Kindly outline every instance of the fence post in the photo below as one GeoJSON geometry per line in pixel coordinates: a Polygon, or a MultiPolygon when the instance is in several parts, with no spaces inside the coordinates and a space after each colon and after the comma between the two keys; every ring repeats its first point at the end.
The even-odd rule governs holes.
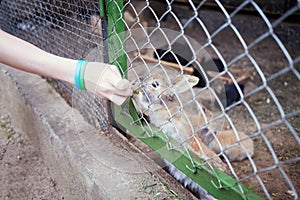
{"type": "Polygon", "coordinates": [[[124,24],[123,17],[124,19],[123,10],[123,1],[121,0],[109,0],[107,1],[106,2],[106,14],[108,22],[108,35],[107,42],[109,42],[108,50],[109,62],[117,66],[124,77],[127,77],[126,71],[127,67],[126,51],[125,42],[125,33],[124,24]]]}

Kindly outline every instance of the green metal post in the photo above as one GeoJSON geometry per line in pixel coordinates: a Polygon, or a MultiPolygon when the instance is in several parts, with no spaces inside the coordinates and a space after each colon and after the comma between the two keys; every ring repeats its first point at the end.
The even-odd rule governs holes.
{"type": "Polygon", "coordinates": [[[105,0],[99,0],[99,8],[100,16],[101,18],[106,17],[106,13],[105,0]]]}
{"type": "Polygon", "coordinates": [[[121,74],[125,77],[127,77],[126,71],[127,67],[126,51],[125,42],[125,31],[123,17],[124,19],[123,10],[123,0],[109,0],[107,1],[106,2],[106,12],[108,20],[108,31],[109,55],[110,63],[116,65],[120,70],[121,74]]]}

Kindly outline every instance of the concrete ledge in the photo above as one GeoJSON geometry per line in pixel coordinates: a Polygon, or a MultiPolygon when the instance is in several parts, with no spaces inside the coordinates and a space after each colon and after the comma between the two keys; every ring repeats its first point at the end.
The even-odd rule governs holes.
{"type": "Polygon", "coordinates": [[[174,190],[182,199],[193,199],[194,197],[180,186],[153,162],[146,156],[133,146],[123,137],[115,131],[108,133],[99,133],[92,126],[85,122],[77,110],[71,108],[54,90],[45,80],[37,76],[18,71],[0,64],[0,101],[4,103],[10,113],[14,127],[20,129],[26,133],[34,145],[38,147],[50,171],[58,185],[63,191],[65,199],[153,199],[151,198],[161,199],[171,197],[174,190]]]}

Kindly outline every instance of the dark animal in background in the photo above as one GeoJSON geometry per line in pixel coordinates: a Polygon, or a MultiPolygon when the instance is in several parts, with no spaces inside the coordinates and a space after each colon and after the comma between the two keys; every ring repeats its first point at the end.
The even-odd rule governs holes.
{"type": "MultiPolygon", "coordinates": [[[[241,97],[239,92],[238,91],[237,87],[233,83],[231,84],[224,84],[224,90],[218,93],[218,95],[220,98],[221,102],[224,107],[227,107],[236,102],[240,100],[241,97]]],[[[242,92],[243,94],[244,92],[244,84],[238,84],[238,86],[242,92]]]]}
{"type": "MultiPolygon", "coordinates": [[[[170,62],[178,64],[180,64],[183,66],[189,67],[193,67],[194,68],[192,64],[188,60],[177,54],[170,52],[172,51],[160,49],[156,49],[157,55],[154,51],[154,58],[163,60],[164,61],[170,62]],[[179,63],[177,62],[178,59],[179,63]],[[177,58],[177,60],[175,59],[177,58]],[[176,55],[176,58],[175,57],[176,55]]],[[[199,78],[199,82],[198,83],[195,87],[204,87],[206,86],[206,82],[202,75],[198,70],[194,70],[193,74],[192,75],[196,76],[199,78]]]]}
{"type": "MultiPolygon", "coordinates": [[[[183,66],[189,67],[193,67],[194,71],[192,75],[196,76],[200,79],[198,83],[195,87],[199,87],[202,88],[206,86],[206,81],[204,77],[199,70],[195,67],[193,65],[188,59],[184,58],[181,56],[169,50],[160,49],[156,49],[156,52],[154,52],[154,56],[156,59],[160,59],[164,61],[180,64],[183,66]]],[[[224,84],[224,89],[218,93],[218,95],[220,99],[223,106],[225,107],[229,106],[235,102],[239,101],[241,97],[235,84],[224,84]]],[[[225,67],[220,59],[213,58],[212,60],[202,62],[201,65],[204,69],[206,71],[208,70],[212,71],[216,71],[220,72],[224,71],[225,67]]],[[[238,86],[242,92],[243,94],[244,90],[244,84],[238,84],[238,86]]]]}
{"type": "MultiPolygon", "coordinates": [[[[232,84],[226,84],[225,82],[224,87],[221,91],[218,92],[219,99],[220,97],[221,102],[224,107],[228,107],[229,106],[235,102],[239,101],[241,97],[235,84],[231,83],[232,84]]],[[[224,70],[225,68],[221,60],[220,59],[212,58],[214,59],[201,63],[201,65],[206,69],[204,70],[208,70],[215,71],[212,69],[216,69],[216,66],[219,72],[225,71],[224,70]]],[[[244,84],[238,84],[238,86],[242,92],[243,94],[244,92],[244,84]]]]}

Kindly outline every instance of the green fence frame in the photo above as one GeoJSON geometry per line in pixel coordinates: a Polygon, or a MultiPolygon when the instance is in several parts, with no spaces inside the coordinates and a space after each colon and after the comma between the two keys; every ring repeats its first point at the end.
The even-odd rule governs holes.
{"type": "MultiPolygon", "coordinates": [[[[126,104],[121,107],[114,105],[112,111],[115,118],[115,121],[141,140],[165,159],[171,161],[174,166],[179,169],[215,197],[219,199],[263,199],[263,198],[254,193],[248,188],[235,180],[235,179],[218,169],[204,164],[202,160],[192,152],[189,152],[189,155],[175,150],[168,150],[164,137],[164,133],[160,132],[154,137],[144,137],[145,132],[145,128],[143,128],[131,100],[128,100],[126,104]],[[130,113],[131,117],[127,116],[122,112],[125,106],[130,113]],[[136,121],[136,123],[132,125],[132,119],[136,121]],[[186,166],[188,162],[193,166],[186,166]],[[191,163],[191,156],[193,159],[193,163],[191,163]]],[[[107,32],[108,39],[107,37],[109,62],[117,66],[124,77],[127,77],[126,71],[127,67],[125,36],[124,21],[119,19],[124,19],[123,10],[123,0],[99,0],[100,9],[100,13],[102,17],[107,19],[108,23],[107,32]]],[[[176,141],[172,140],[173,145],[177,143],[176,141]]],[[[155,130],[155,126],[150,128],[155,130]]]]}

